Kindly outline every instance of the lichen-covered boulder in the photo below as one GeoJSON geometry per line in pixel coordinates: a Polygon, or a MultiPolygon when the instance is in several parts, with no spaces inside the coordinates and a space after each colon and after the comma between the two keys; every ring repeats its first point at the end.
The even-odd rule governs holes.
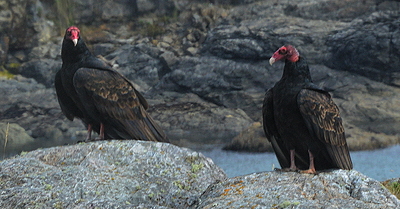
{"type": "Polygon", "coordinates": [[[209,159],[198,153],[186,148],[180,148],[171,144],[128,140],[119,141],[113,140],[73,145],[36,150],[17,157],[0,162],[0,208],[113,208],[117,207],[128,208],[136,207],[149,208],[185,208],[192,204],[212,182],[226,180],[226,174],[209,159]]]}
{"type": "Polygon", "coordinates": [[[400,201],[385,188],[380,182],[370,178],[354,170],[349,171],[343,170],[336,170],[331,172],[324,172],[317,175],[303,174],[292,172],[268,172],[258,173],[231,178],[226,181],[211,185],[192,208],[200,208],[204,209],[211,208],[313,208],[361,208],[365,209],[400,208],[400,201]]]}

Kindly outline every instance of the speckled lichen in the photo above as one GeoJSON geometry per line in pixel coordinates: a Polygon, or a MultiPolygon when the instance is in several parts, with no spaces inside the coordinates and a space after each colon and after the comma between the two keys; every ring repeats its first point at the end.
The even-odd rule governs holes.
{"type": "Polygon", "coordinates": [[[10,197],[6,203],[0,202],[0,208],[6,208],[3,206],[15,206],[23,204],[27,208],[59,208],[57,206],[83,208],[90,204],[95,208],[112,208],[116,205],[126,208],[134,208],[140,204],[149,205],[156,205],[172,208],[177,205],[188,206],[192,204],[191,200],[197,198],[209,185],[217,180],[222,180],[226,178],[222,170],[208,162],[206,158],[190,150],[181,148],[170,144],[128,140],[124,141],[97,142],[66,146],[41,149],[26,153],[21,156],[0,162],[2,173],[10,178],[0,180],[8,187],[15,185],[15,188],[7,188],[7,192],[11,191],[10,197]],[[6,169],[11,165],[13,169],[6,169]],[[34,191],[35,196],[29,194],[34,191]],[[158,154],[163,150],[163,155],[158,154]],[[26,199],[26,203],[21,202],[26,199]]]}
{"type": "Polygon", "coordinates": [[[285,201],[281,203],[276,206],[276,208],[286,208],[291,206],[295,206],[300,204],[300,202],[295,202],[285,201]]]}
{"type": "Polygon", "coordinates": [[[196,173],[205,166],[204,165],[203,163],[198,163],[200,164],[191,164],[192,169],[191,167],[191,169],[192,173],[196,173]]]}
{"type": "Polygon", "coordinates": [[[49,184],[45,184],[44,187],[45,190],[50,190],[54,187],[53,186],[49,184]]]}
{"type": "Polygon", "coordinates": [[[53,208],[58,209],[63,209],[64,207],[63,206],[63,202],[57,202],[53,204],[53,208]]]}
{"type": "Polygon", "coordinates": [[[174,185],[180,189],[185,190],[190,190],[191,186],[190,188],[190,185],[184,183],[178,180],[177,180],[173,182],[174,185]]]}

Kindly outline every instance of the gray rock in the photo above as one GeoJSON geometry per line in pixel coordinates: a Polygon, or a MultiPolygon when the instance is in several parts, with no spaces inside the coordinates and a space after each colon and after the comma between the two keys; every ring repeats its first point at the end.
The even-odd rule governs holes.
{"type": "Polygon", "coordinates": [[[96,11],[101,11],[101,17],[103,21],[117,21],[126,20],[132,18],[136,16],[137,9],[137,5],[136,4],[137,0],[133,1],[127,0],[122,0],[114,2],[108,1],[103,1],[101,5],[102,9],[96,11]]]}
{"type": "Polygon", "coordinates": [[[0,65],[4,65],[6,63],[7,59],[8,52],[9,48],[9,37],[5,35],[0,35],[0,65]]]}
{"type": "Polygon", "coordinates": [[[273,149],[271,144],[266,137],[261,123],[259,122],[255,122],[250,126],[242,131],[239,135],[235,136],[232,140],[223,147],[224,150],[242,151],[247,152],[273,152],[273,149]]]}
{"type": "MultiPolygon", "coordinates": [[[[208,33],[207,38],[202,47],[203,52],[205,53],[224,58],[254,60],[267,59],[276,49],[285,44],[291,44],[297,47],[301,51],[306,51],[309,63],[320,63],[324,61],[325,57],[328,52],[328,48],[325,43],[328,36],[333,33],[346,27],[349,23],[337,21],[326,21],[314,19],[305,19],[288,15],[285,15],[285,8],[298,2],[281,2],[266,1],[238,7],[231,10],[227,20],[213,28],[208,33]]],[[[305,1],[298,1],[300,4],[305,1]]]]}
{"type": "Polygon", "coordinates": [[[326,42],[329,47],[330,55],[326,61],[326,65],[332,68],[352,72],[366,76],[371,79],[389,84],[395,85],[394,74],[397,73],[400,65],[400,29],[396,26],[400,24],[400,11],[389,11],[387,12],[377,12],[365,17],[354,20],[350,26],[329,37],[326,42]]]}
{"type": "Polygon", "coordinates": [[[226,174],[209,159],[201,154],[185,148],[180,148],[170,144],[130,140],[118,141],[114,140],[43,149],[34,151],[0,162],[1,177],[0,202],[0,208],[26,208],[30,207],[45,208],[128,208],[136,207],[141,208],[186,208],[193,203],[210,184],[216,181],[226,180],[226,174]]]}
{"type": "Polygon", "coordinates": [[[32,78],[36,80],[37,82],[42,84],[46,86],[47,88],[54,87],[54,78],[56,73],[60,68],[61,70],[61,65],[62,63],[53,59],[40,59],[38,60],[32,60],[21,65],[19,69],[19,73],[23,76],[28,78],[32,78]]]}
{"type": "Polygon", "coordinates": [[[204,100],[220,106],[231,108],[239,108],[243,110],[254,120],[259,120],[259,109],[263,100],[257,99],[262,97],[267,86],[273,84],[268,81],[267,77],[272,77],[271,72],[265,69],[262,63],[250,63],[238,62],[231,60],[226,60],[205,56],[200,58],[196,57],[182,57],[178,65],[173,66],[170,73],[166,74],[159,83],[155,86],[154,91],[174,91],[182,93],[194,93],[204,100]]]}
{"type": "Polygon", "coordinates": [[[64,115],[62,114],[56,98],[55,90],[46,88],[43,84],[38,84],[34,79],[30,79],[20,76],[16,76],[15,79],[0,79],[0,97],[5,99],[0,100],[0,120],[3,122],[16,123],[25,129],[30,136],[44,141],[37,142],[38,146],[28,147],[23,147],[24,150],[31,150],[35,148],[74,143],[78,140],[82,140],[86,136],[78,136],[77,132],[85,129],[84,128],[80,121],[76,120],[74,122],[68,121],[64,115]]]}
{"type": "Polygon", "coordinates": [[[146,44],[132,45],[128,44],[121,47],[112,53],[105,57],[108,59],[115,59],[118,64],[119,68],[116,69],[123,74],[129,79],[140,86],[142,90],[147,91],[158,82],[165,73],[169,71],[169,67],[168,67],[166,62],[161,61],[160,56],[163,52],[159,49],[146,44]]]}
{"type": "MultiPolygon", "coordinates": [[[[379,4],[379,1],[367,1],[349,0],[345,2],[340,0],[328,0],[324,1],[312,0],[307,1],[303,1],[298,4],[288,4],[285,8],[285,14],[287,15],[301,17],[306,19],[333,20],[350,21],[360,16],[368,14],[376,10],[376,5],[379,4]]],[[[397,10],[394,8],[386,8],[389,10],[397,10]]]]}
{"type": "Polygon", "coordinates": [[[241,131],[252,123],[252,119],[241,109],[229,108],[224,108],[205,101],[193,94],[179,94],[171,92],[165,92],[158,96],[161,97],[159,101],[150,100],[153,104],[149,111],[153,118],[158,121],[171,139],[172,143],[181,145],[185,145],[186,142],[198,144],[210,143],[211,144],[225,142],[229,141],[241,131]]]}
{"type": "Polygon", "coordinates": [[[171,144],[130,140],[115,140],[88,143],[35,150],[10,159],[0,161],[1,178],[0,199],[0,207],[5,208],[148,208],[252,208],[363,208],[369,209],[380,208],[400,208],[400,201],[378,182],[356,171],[335,170],[314,175],[291,172],[263,172],[227,179],[225,173],[208,158],[199,153],[186,148],[180,148],[171,144]]]}
{"type": "Polygon", "coordinates": [[[49,59],[54,60],[58,59],[61,64],[61,59],[60,59],[61,55],[61,42],[62,38],[61,37],[58,39],[54,41],[57,43],[50,42],[42,43],[37,46],[32,48],[32,50],[28,53],[27,58],[29,61],[36,60],[44,60],[49,59]]]}
{"type": "Polygon", "coordinates": [[[28,135],[24,128],[23,128],[17,124],[13,123],[0,123],[0,159],[18,154],[22,151],[25,151],[24,148],[31,147],[33,146],[34,140],[31,136],[28,135]]]}
{"type": "Polygon", "coordinates": [[[3,26],[0,33],[6,33],[10,39],[10,48],[14,49],[21,49],[28,50],[36,46],[41,43],[46,43],[49,39],[57,34],[57,30],[54,30],[54,23],[45,18],[50,13],[55,12],[46,7],[41,1],[37,0],[26,1],[24,0],[7,0],[2,2],[1,7],[0,5],[2,11],[0,15],[0,24],[3,26]]]}
{"type": "Polygon", "coordinates": [[[93,54],[97,56],[98,55],[105,56],[109,54],[115,50],[115,48],[114,44],[109,43],[106,43],[102,44],[94,44],[93,47],[93,54]]]}
{"type": "Polygon", "coordinates": [[[377,181],[366,176],[356,171],[335,170],[331,172],[324,172],[317,175],[301,174],[293,172],[268,172],[258,173],[231,178],[226,181],[211,185],[202,195],[196,205],[190,208],[296,208],[363,208],[367,209],[396,208],[400,208],[400,201],[377,181]]]}

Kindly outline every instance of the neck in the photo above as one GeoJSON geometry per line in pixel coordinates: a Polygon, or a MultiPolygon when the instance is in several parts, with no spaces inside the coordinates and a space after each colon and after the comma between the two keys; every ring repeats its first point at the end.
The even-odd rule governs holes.
{"type": "Polygon", "coordinates": [[[73,43],[74,42],[64,39],[62,46],[61,56],[62,58],[63,63],[75,63],[80,61],[89,55],[91,55],[91,54],[86,45],[82,39],[79,39],[77,44],[75,47],[73,43]]]}
{"type": "Polygon", "coordinates": [[[290,79],[290,80],[294,79],[294,81],[300,82],[304,82],[304,81],[308,82],[312,82],[310,73],[308,65],[306,59],[300,56],[296,62],[292,62],[288,60],[285,61],[285,62],[284,70],[282,78],[285,79],[290,79]]]}

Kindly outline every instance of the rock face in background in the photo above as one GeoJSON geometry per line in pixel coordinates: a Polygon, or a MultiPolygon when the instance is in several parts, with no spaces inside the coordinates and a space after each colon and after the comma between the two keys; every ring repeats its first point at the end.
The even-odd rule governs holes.
{"type": "MultiPolygon", "coordinates": [[[[400,80],[399,32],[398,28],[400,1],[341,1],[337,0],[317,1],[259,1],[255,0],[215,1],[157,0],[115,1],[80,1],[6,0],[0,7],[0,41],[1,87],[0,122],[20,125],[36,142],[35,147],[24,146],[23,149],[74,143],[85,138],[84,128],[80,121],[69,122],[61,113],[55,95],[53,83],[55,73],[61,66],[60,51],[62,36],[66,27],[74,23],[81,28],[82,36],[95,54],[103,56],[120,72],[134,82],[137,88],[148,100],[151,106],[149,111],[170,137],[173,143],[186,146],[192,143],[226,143],[253,124],[261,121],[261,107],[265,91],[278,81],[282,73],[283,63],[270,67],[267,60],[276,49],[285,44],[295,45],[308,60],[315,83],[331,92],[342,113],[350,148],[354,150],[378,148],[400,143],[398,128],[400,124],[399,88],[400,80]],[[16,74],[11,80],[8,72],[16,74]]],[[[230,147],[255,151],[265,151],[269,149],[267,140],[262,137],[261,125],[235,138],[230,147]]]]}
{"type": "MultiPolygon", "coordinates": [[[[0,79],[0,93],[2,96],[0,102],[0,118],[2,122],[1,132],[5,133],[6,124],[10,123],[11,127],[18,127],[18,131],[10,132],[9,136],[11,140],[4,149],[4,143],[0,144],[2,156],[8,156],[12,154],[17,154],[23,151],[31,150],[40,147],[45,147],[57,145],[71,144],[76,142],[79,138],[79,134],[82,129],[82,125],[80,121],[69,122],[60,111],[58,103],[56,99],[55,90],[52,88],[47,88],[43,85],[37,83],[33,78],[25,78],[19,75],[11,79],[0,79]],[[19,144],[19,146],[15,146],[11,144],[19,144]],[[6,153],[2,152],[6,149],[6,153]]],[[[0,142],[4,142],[6,138],[4,134],[0,136],[0,142]]]]}
{"type": "Polygon", "coordinates": [[[376,12],[367,17],[355,19],[350,26],[335,34],[329,37],[327,41],[331,54],[326,62],[327,66],[335,69],[348,71],[357,73],[387,84],[400,86],[396,77],[399,71],[400,61],[400,29],[396,26],[400,24],[400,13],[396,12],[376,12]]]}

